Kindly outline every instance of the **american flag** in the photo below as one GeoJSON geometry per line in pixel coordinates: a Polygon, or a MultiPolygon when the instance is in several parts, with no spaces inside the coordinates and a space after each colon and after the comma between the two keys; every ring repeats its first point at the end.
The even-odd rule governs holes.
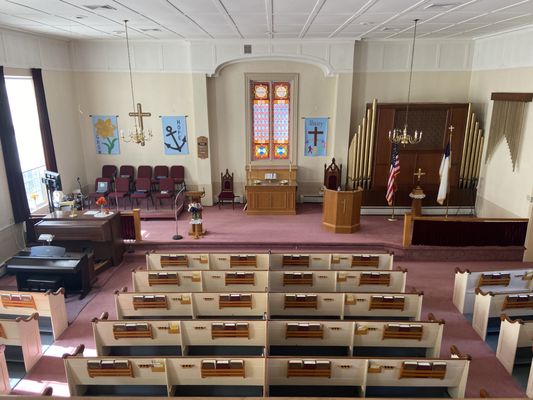
{"type": "Polygon", "coordinates": [[[395,183],[396,177],[400,172],[400,164],[398,150],[398,145],[393,142],[391,152],[391,158],[389,175],[387,185],[386,199],[390,207],[393,203],[394,196],[396,189],[396,185],[395,183]]]}

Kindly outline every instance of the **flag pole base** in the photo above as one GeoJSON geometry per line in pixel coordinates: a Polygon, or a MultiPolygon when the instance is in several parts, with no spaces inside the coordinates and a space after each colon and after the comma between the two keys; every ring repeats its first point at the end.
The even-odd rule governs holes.
{"type": "Polygon", "coordinates": [[[390,217],[386,219],[389,221],[392,222],[398,221],[398,218],[394,217],[390,217]]]}

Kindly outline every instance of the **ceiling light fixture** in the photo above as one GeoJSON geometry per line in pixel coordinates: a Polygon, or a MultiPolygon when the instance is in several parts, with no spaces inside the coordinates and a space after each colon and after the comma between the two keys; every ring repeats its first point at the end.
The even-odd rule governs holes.
{"type": "Polygon", "coordinates": [[[133,109],[137,111],[130,112],[129,115],[134,118],[134,129],[129,131],[127,135],[121,130],[121,137],[124,142],[132,142],[144,146],[147,141],[151,140],[152,136],[152,132],[149,129],[145,131],[143,124],[143,117],[150,117],[151,113],[142,111],[142,107],[141,103],[136,103],[135,100],[132,71],[128,31],[127,24],[128,20],[124,20],[128,58],[129,72],[131,92],[132,102],[133,109]]]}
{"type": "Polygon", "coordinates": [[[413,70],[413,66],[415,47],[416,36],[416,32],[417,24],[419,20],[415,18],[414,23],[414,29],[412,46],[409,78],[406,111],[405,122],[403,130],[396,128],[390,131],[388,138],[391,143],[401,144],[405,146],[407,144],[415,144],[420,142],[422,138],[422,131],[415,130],[413,135],[407,134],[408,124],[408,120],[410,100],[411,89],[411,85],[413,70]]]}

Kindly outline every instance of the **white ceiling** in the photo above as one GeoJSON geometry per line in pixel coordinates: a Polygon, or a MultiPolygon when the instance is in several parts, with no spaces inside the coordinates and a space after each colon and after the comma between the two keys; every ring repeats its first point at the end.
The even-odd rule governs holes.
{"type": "Polygon", "coordinates": [[[325,39],[340,38],[358,39],[411,38],[414,19],[419,19],[417,38],[476,38],[533,24],[533,0],[0,0],[0,27],[8,28],[74,39],[111,39],[124,37],[124,20],[127,19],[131,39],[232,39],[297,38],[325,39]],[[88,9],[88,5],[109,6],[110,9],[88,9]]]}

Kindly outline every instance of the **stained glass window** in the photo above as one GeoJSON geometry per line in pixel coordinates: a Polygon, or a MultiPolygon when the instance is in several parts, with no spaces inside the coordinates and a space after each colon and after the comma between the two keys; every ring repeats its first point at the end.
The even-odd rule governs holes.
{"type": "Polygon", "coordinates": [[[290,84],[286,82],[263,82],[251,81],[252,101],[252,156],[253,160],[289,159],[290,125],[290,84]]]}

